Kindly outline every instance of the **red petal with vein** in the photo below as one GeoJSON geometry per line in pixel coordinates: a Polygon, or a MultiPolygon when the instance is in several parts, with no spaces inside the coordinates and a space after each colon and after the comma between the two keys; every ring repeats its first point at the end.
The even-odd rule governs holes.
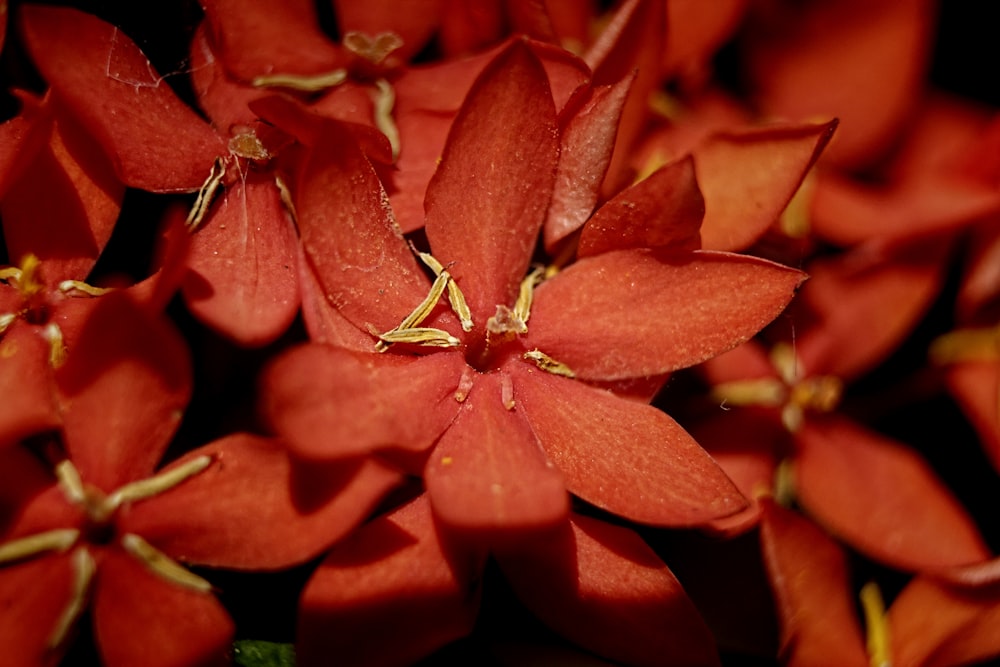
{"type": "Polygon", "coordinates": [[[379,0],[360,3],[353,0],[334,0],[333,4],[341,33],[356,31],[373,36],[386,32],[393,32],[402,39],[404,44],[391,55],[408,61],[424,47],[437,27],[446,0],[419,0],[401,5],[393,0],[379,0]]]}
{"type": "Polygon", "coordinates": [[[400,480],[399,474],[374,461],[345,462],[342,486],[317,508],[304,509],[296,501],[287,449],[279,441],[246,434],[236,434],[197,449],[185,456],[173,467],[201,456],[211,456],[214,462],[207,468],[176,487],[134,505],[119,520],[118,531],[138,534],[169,555],[187,563],[245,570],[273,570],[301,563],[314,557],[364,520],[386,492],[400,480]]]}
{"type": "Polygon", "coordinates": [[[41,334],[38,328],[16,320],[0,337],[0,387],[6,388],[4,399],[0,403],[0,447],[14,444],[25,437],[58,428],[61,422],[55,399],[53,378],[49,361],[51,345],[41,334]]]}
{"type": "Polygon", "coordinates": [[[579,238],[578,257],[584,257],[614,250],[624,250],[636,248],[660,248],[675,251],[693,251],[701,246],[699,231],[705,211],[705,203],[696,181],[694,161],[690,157],[660,168],[645,179],[626,189],[604,204],[585,225],[579,238]]]}
{"type": "Polygon", "coordinates": [[[26,40],[34,62],[55,92],[94,136],[114,162],[120,179],[128,186],[158,192],[195,190],[203,183],[215,158],[226,153],[226,148],[213,129],[191,109],[182,103],[160,76],[150,69],[149,62],[135,44],[115,27],[95,17],[72,9],[34,5],[21,8],[26,40]]]}
{"type": "Polygon", "coordinates": [[[296,660],[304,667],[329,664],[331,656],[336,656],[337,664],[373,666],[410,664],[472,631],[479,605],[479,596],[472,588],[472,578],[460,574],[440,543],[426,496],[422,496],[409,504],[366,525],[334,548],[306,585],[300,601],[296,651],[296,660]],[[387,642],[386,629],[391,628],[391,637],[387,642]]]}
{"type": "Polygon", "coordinates": [[[573,115],[561,133],[561,146],[555,184],[544,227],[545,243],[548,249],[583,225],[592,213],[599,198],[601,184],[607,171],[614,145],[621,111],[634,76],[627,76],[615,85],[593,88],[590,98],[582,108],[573,115]]]}
{"type": "Polygon", "coordinates": [[[255,88],[230,78],[221,61],[217,59],[206,23],[202,22],[195,31],[190,49],[190,80],[199,106],[212,121],[216,127],[228,132],[235,124],[251,125],[257,117],[248,108],[249,102],[271,94],[267,89],[255,88]]]}
{"type": "Polygon", "coordinates": [[[987,559],[990,555],[971,517],[923,459],[902,445],[838,418],[828,418],[819,423],[807,423],[797,434],[798,451],[794,459],[796,490],[800,503],[822,524],[844,541],[875,560],[900,569],[917,571],[969,564],[987,559]]]}
{"type": "Polygon", "coordinates": [[[946,667],[952,665],[979,664],[1000,654],[1000,635],[996,632],[1000,619],[1000,589],[996,584],[975,589],[964,589],[925,577],[918,577],[906,586],[890,607],[888,614],[891,630],[892,654],[894,662],[901,665],[920,665],[926,667],[946,667]]]}
{"type": "Polygon", "coordinates": [[[454,119],[454,113],[416,109],[404,114],[401,110],[397,117],[397,125],[400,135],[400,151],[396,163],[397,170],[391,172],[387,186],[393,210],[403,232],[411,232],[424,227],[424,201],[428,184],[436,171],[445,144],[454,119]]]}
{"type": "Polygon", "coordinates": [[[492,546],[503,543],[506,538],[518,539],[528,532],[549,528],[564,520],[569,509],[569,500],[562,476],[546,458],[532,429],[518,409],[509,410],[503,405],[501,383],[511,381],[501,376],[506,371],[477,376],[473,388],[461,407],[455,420],[441,438],[427,463],[424,473],[426,488],[435,514],[449,529],[474,538],[484,538],[492,546]]]}
{"type": "Polygon", "coordinates": [[[362,331],[348,320],[334,307],[329,302],[311,264],[302,250],[301,245],[297,245],[299,280],[301,301],[301,310],[305,326],[311,341],[328,344],[358,352],[370,352],[373,348],[373,339],[371,334],[362,331]]]}
{"type": "Polygon", "coordinates": [[[603,390],[519,364],[520,368],[513,372],[515,399],[547,455],[566,478],[566,486],[572,493],[604,509],[634,521],[664,526],[689,526],[732,514],[745,508],[747,502],[724,473],[691,436],[666,414],[650,406],[623,399],[603,390]]]}
{"type": "Polygon", "coordinates": [[[213,593],[195,591],[167,581],[148,569],[136,559],[117,548],[110,548],[104,555],[93,591],[93,610],[95,634],[104,664],[108,667],[128,667],[141,664],[150,667],[174,667],[178,665],[195,665],[199,667],[210,667],[228,665],[227,657],[234,632],[234,624],[213,593]]]}
{"type": "Polygon", "coordinates": [[[383,332],[392,329],[425,298],[429,290],[429,282],[420,269],[394,221],[383,190],[373,169],[348,131],[342,126],[331,123],[325,136],[309,153],[300,170],[295,204],[302,245],[330,302],[360,330],[383,332]]]}
{"type": "Polygon", "coordinates": [[[781,624],[781,654],[789,666],[808,667],[825,664],[864,667],[869,664],[853,600],[850,595],[852,585],[845,554],[826,534],[802,516],[778,506],[772,500],[762,499],[761,545],[781,624]]]}
{"type": "Polygon", "coordinates": [[[73,587],[73,571],[69,554],[47,554],[18,563],[0,566],[0,646],[3,646],[5,664],[15,667],[53,667],[58,664],[66,648],[65,643],[55,649],[49,649],[48,644],[57,628],[62,613],[71,600],[73,587]]]}
{"type": "Polygon", "coordinates": [[[85,321],[66,362],[56,372],[57,385],[63,404],[64,442],[69,455],[84,480],[107,493],[124,483],[143,478],[151,474],[174,434],[190,396],[192,382],[188,352],[179,334],[164,321],[149,316],[123,294],[111,293],[100,298],[85,321]]]}
{"type": "Polygon", "coordinates": [[[825,172],[817,181],[811,206],[812,227],[817,235],[839,245],[850,246],[872,238],[899,239],[955,229],[1000,211],[1000,193],[994,188],[943,176],[928,176],[889,186],[874,186],[856,182],[825,172]]]}
{"type": "Polygon", "coordinates": [[[951,394],[955,397],[963,412],[980,437],[980,444],[996,468],[1000,471],[1000,362],[984,362],[950,364],[944,371],[945,381],[951,394]]]}
{"type": "Polygon", "coordinates": [[[357,353],[325,345],[305,345],[284,354],[267,370],[264,380],[263,410],[273,427],[287,440],[295,456],[309,460],[332,460],[366,454],[378,449],[399,448],[417,451],[429,447],[447,427],[460,407],[454,396],[466,364],[460,354],[446,352],[419,357],[390,354],[357,353]]]}
{"type": "Polygon", "coordinates": [[[831,138],[838,123],[834,120],[824,124],[760,129],[734,134],[720,134],[712,136],[694,150],[697,178],[705,199],[705,218],[701,230],[703,248],[719,250],[742,250],[753,244],[776,221],[831,138]]]}
{"type": "Polygon", "coordinates": [[[117,178],[113,166],[100,147],[70,115],[52,109],[51,96],[43,104],[44,112],[56,116],[46,145],[36,152],[30,162],[22,163],[2,201],[3,231],[10,258],[18,260],[31,253],[45,262],[48,274],[58,279],[86,279],[109,238],[120,210],[124,187],[117,178]]]}
{"type": "Polygon", "coordinates": [[[702,251],[678,255],[660,254],[644,250],[614,251],[580,260],[536,288],[529,330],[523,341],[528,349],[537,348],[571,368],[579,378],[606,380],[653,375],[691,366],[742,343],[768,324],[788,303],[805,274],[777,264],[740,255],[702,251]]]}
{"type": "Polygon", "coordinates": [[[810,278],[789,311],[791,320],[810,324],[801,327],[796,340],[796,353],[811,374],[831,374],[847,380],[857,377],[884,359],[912,330],[940,290],[951,244],[941,239],[930,240],[889,251],[875,246],[862,247],[833,259],[813,261],[808,268],[810,278]]]}
{"type": "Polygon", "coordinates": [[[724,412],[712,413],[710,417],[695,424],[689,430],[697,442],[709,453],[739,490],[751,503],[747,509],[732,516],[712,521],[709,526],[711,530],[727,537],[742,533],[757,525],[760,517],[761,509],[757,499],[763,494],[771,494],[774,489],[775,470],[787,447],[787,432],[777,420],[751,408],[737,408],[724,412]]]}
{"type": "Polygon", "coordinates": [[[449,268],[465,295],[475,320],[482,321],[493,314],[497,304],[512,305],[530,261],[552,191],[558,152],[554,106],[543,68],[522,42],[515,42],[488,65],[473,86],[452,128],[441,164],[428,187],[426,202],[426,231],[434,256],[449,268]]]}
{"type": "Polygon", "coordinates": [[[889,147],[913,111],[924,85],[932,35],[933,9],[927,0],[870,3],[860,0],[802,6],[799,12],[785,12],[780,26],[761,25],[744,56],[766,114],[802,121],[819,116],[838,116],[844,124],[827,157],[844,167],[862,166],[877,158],[889,147]]]}
{"type": "Polygon", "coordinates": [[[197,317],[242,346],[259,346],[271,342],[287,329],[298,312],[300,302],[296,260],[297,241],[290,217],[281,201],[273,176],[251,173],[228,188],[196,232],[192,241],[189,261],[190,271],[182,286],[186,304],[197,317]]]}
{"type": "Polygon", "coordinates": [[[349,57],[320,30],[315,7],[311,0],[262,0],[248,4],[238,0],[201,0],[214,44],[218,47],[217,53],[227,69],[238,79],[249,82],[259,75],[274,74],[295,74],[308,75],[326,73],[346,65],[349,57]]]}
{"type": "Polygon", "coordinates": [[[568,526],[543,541],[539,540],[531,550],[512,556],[500,555],[500,564],[518,595],[542,621],[574,642],[598,654],[629,665],[692,667],[720,664],[712,635],[678,581],[656,554],[631,530],[574,514],[568,526]]]}

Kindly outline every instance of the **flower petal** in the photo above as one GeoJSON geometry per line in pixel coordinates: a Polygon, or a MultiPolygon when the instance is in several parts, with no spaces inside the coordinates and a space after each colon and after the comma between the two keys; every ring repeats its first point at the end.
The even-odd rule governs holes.
{"type": "Polygon", "coordinates": [[[666,248],[677,251],[693,251],[701,246],[699,231],[705,211],[705,203],[695,177],[695,164],[690,157],[662,167],[643,180],[624,190],[602,206],[584,226],[579,239],[578,258],[610,251],[638,248],[666,248]]]}
{"type": "Polygon", "coordinates": [[[796,667],[807,667],[824,664],[863,667],[869,664],[853,600],[850,596],[851,582],[845,554],[823,531],[800,515],[779,506],[770,500],[764,498],[761,503],[763,511],[761,523],[761,545],[781,624],[781,653],[786,664],[796,667]]]}
{"type": "Polygon", "coordinates": [[[776,221],[829,141],[838,123],[834,120],[823,124],[767,128],[714,135],[697,147],[694,153],[698,181],[705,199],[705,218],[701,230],[703,247],[707,249],[736,251],[750,247],[776,221]]]}
{"type": "Polygon", "coordinates": [[[41,334],[37,326],[15,321],[0,337],[0,386],[5,388],[4,396],[0,404],[0,447],[14,444],[22,438],[59,427],[61,421],[55,398],[55,387],[49,361],[51,345],[41,334]]]}
{"type": "Polygon", "coordinates": [[[564,520],[569,509],[569,499],[561,475],[546,459],[531,428],[518,409],[510,410],[504,406],[502,383],[510,381],[495,373],[476,376],[474,386],[462,405],[455,420],[442,436],[425,467],[425,484],[435,515],[449,530],[492,546],[523,537],[526,533],[550,527],[564,520]]]}
{"type": "Polygon", "coordinates": [[[221,666],[228,664],[227,654],[234,632],[233,622],[212,592],[196,591],[165,580],[119,549],[111,548],[103,555],[93,594],[93,613],[96,639],[104,662],[108,667],[126,667],[139,664],[155,667],[173,667],[177,665],[221,666]]]}
{"type": "Polygon", "coordinates": [[[298,312],[300,300],[295,262],[297,241],[292,224],[273,179],[252,173],[229,187],[197,230],[192,241],[189,261],[191,270],[182,287],[187,305],[196,316],[241,345],[258,346],[271,342],[287,329],[298,312]]]}
{"type": "Polygon", "coordinates": [[[441,353],[418,357],[390,354],[356,353],[330,346],[316,344],[298,347],[284,354],[268,370],[264,379],[263,411],[274,428],[285,438],[296,457],[316,461],[341,459],[369,453],[375,450],[398,448],[412,450],[426,449],[442,434],[460,407],[454,396],[466,365],[460,354],[441,353]]]}
{"type": "Polygon", "coordinates": [[[8,665],[54,667],[65,652],[66,642],[54,648],[48,646],[56,631],[64,611],[72,598],[74,576],[70,553],[40,556],[20,563],[0,565],[0,643],[4,648],[4,660],[8,665]]]}
{"type": "Polygon", "coordinates": [[[545,623],[577,644],[622,664],[688,667],[720,664],[712,635],[678,581],[652,550],[632,530],[573,514],[568,525],[515,555],[499,554],[499,562],[519,597],[545,623]]]}
{"type": "Polygon", "coordinates": [[[944,371],[944,378],[950,392],[955,398],[966,417],[979,435],[982,448],[989,457],[996,469],[1000,472],[1000,364],[994,361],[961,363],[949,365],[944,371]]]}
{"type": "Polygon", "coordinates": [[[536,289],[525,346],[541,350],[571,368],[580,378],[606,380],[659,374],[693,365],[742,343],[767,324],[787,305],[805,274],[764,260],[739,255],[702,251],[673,255],[641,250],[611,252],[578,261],[536,289]]]}
{"type": "Polygon", "coordinates": [[[212,128],[178,98],[158,74],[151,70],[149,62],[134,43],[115,27],[95,17],[71,8],[31,5],[21,10],[27,44],[34,61],[51,87],[66,103],[83,125],[90,130],[114,162],[120,178],[126,185],[155,192],[195,190],[203,183],[215,158],[226,153],[225,146],[212,128]]]}
{"type": "Polygon", "coordinates": [[[248,570],[271,570],[296,565],[312,558],[364,520],[384,494],[399,481],[401,475],[374,461],[345,461],[342,474],[327,476],[328,482],[342,485],[331,490],[328,501],[315,508],[301,508],[296,495],[304,490],[294,485],[288,452],[279,441],[237,433],[195,450],[164,470],[175,468],[203,455],[213,458],[208,468],[163,493],[133,505],[119,520],[119,531],[138,534],[165,553],[186,563],[248,570]]]}
{"type": "Polygon", "coordinates": [[[667,526],[689,526],[732,514],[746,507],[746,501],[718,466],[692,438],[666,414],[650,406],[620,398],[606,391],[589,387],[580,382],[552,375],[523,364],[513,365],[514,397],[542,447],[565,477],[567,489],[585,500],[616,514],[637,522],[667,526]]]}
{"type": "Polygon", "coordinates": [[[329,664],[332,655],[342,665],[371,665],[410,664],[442,646],[471,632],[479,605],[479,594],[473,587],[473,574],[456,564],[439,541],[427,497],[423,496],[401,508],[366,525],[333,549],[311,578],[302,593],[299,611],[297,658],[304,667],[329,664]],[[386,628],[392,628],[391,641],[386,641],[386,628]]]}
{"type": "Polygon", "coordinates": [[[801,503],[818,521],[843,540],[872,558],[900,569],[921,571],[968,564],[987,559],[990,554],[972,519],[926,463],[915,453],[895,442],[839,418],[829,418],[819,422],[807,422],[797,435],[798,451],[794,459],[796,493],[801,503]]]}
{"type": "Polygon", "coordinates": [[[497,304],[512,305],[528,267],[552,192],[558,153],[554,105],[546,76],[540,63],[525,44],[516,41],[487,66],[473,86],[452,128],[440,165],[428,187],[426,199],[426,231],[433,253],[451,272],[462,289],[476,321],[482,322],[494,313],[497,304]]]}
{"type": "Polygon", "coordinates": [[[342,315],[327,299],[313,268],[300,244],[296,244],[297,264],[299,275],[298,279],[301,293],[301,309],[303,320],[311,341],[328,344],[358,352],[371,352],[373,344],[372,335],[359,329],[342,315]]]}
{"type": "Polygon", "coordinates": [[[321,141],[312,148],[302,166],[295,191],[295,205],[302,244],[329,301],[360,330],[382,332],[392,329],[426,297],[430,286],[394,221],[383,190],[374,171],[348,130],[331,120],[321,141]]]}
{"type": "Polygon", "coordinates": [[[893,659],[899,664],[925,665],[929,667],[942,667],[949,665],[977,664],[1000,655],[1000,637],[995,631],[1000,621],[1000,593],[996,584],[973,589],[951,586],[944,582],[927,577],[917,577],[903,589],[890,608],[888,614],[891,630],[892,651],[893,659]]]}
{"type": "Polygon", "coordinates": [[[561,145],[556,180],[544,227],[545,246],[551,250],[556,243],[583,225],[593,212],[599,198],[601,186],[609,164],[614,146],[618,122],[628,92],[634,77],[629,75],[614,85],[594,88],[584,106],[572,116],[561,133],[561,145]]]}
{"type": "Polygon", "coordinates": [[[105,492],[110,492],[122,484],[150,475],[171,440],[190,396],[191,374],[187,349],[179,334],[164,321],[145,313],[124,294],[111,293],[101,297],[91,311],[67,360],[56,372],[56,382],[63,402],[64,442],[68,453],[83,479],[105,492]]]}

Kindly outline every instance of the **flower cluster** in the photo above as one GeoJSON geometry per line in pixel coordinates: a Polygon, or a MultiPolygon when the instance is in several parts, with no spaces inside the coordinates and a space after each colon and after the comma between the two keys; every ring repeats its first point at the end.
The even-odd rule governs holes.
{"type": "Polygon", "coordinates": [[[1000,533],[991,512],[1000,480],[1000,113],[928,83],[940,8],[931,0],[521,1],[183,0],[137,14],[131,4],[0,2],[5,101],[0,130],[0,637],[5,665],[35,667],[96,661],[107,666],[569,663],[682,666],[727,664],[966,665],[1000,656],[1000,533]]]}

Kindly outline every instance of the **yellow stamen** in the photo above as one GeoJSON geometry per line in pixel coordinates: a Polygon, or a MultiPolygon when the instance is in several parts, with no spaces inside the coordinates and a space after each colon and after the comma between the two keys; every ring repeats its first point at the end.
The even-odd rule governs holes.
{"type": "Polygon", "coordinates": [[[960,329],[941,335],[932,342],[929,353],[931,359],[935,364],[942,365],[965,362],[986,361],[995,361],[1000,359],[1000,325],[992,327],[972,328],[960,329]]]}
{"type": "Polygon", "coordinates": [[[152,477],[126,484],[116,490],[107,497],[105,502],[112,511],[125,502],[132,502],[157,495],[178,485],[205,470],[213,461],[212,457],[204,455],[195,458],[183,464],[162,472],[152,477]]]}
{"type": "Polygon", "coordinates": [[[58,288],[62,293],[79,292],[89,296],[100,296],[112,291],[115,288],[102,288],[91,285],[82,281],[74,280],[64,280],[59,283],[58,288]]]}
{"type": "Polygon", "coordinates": [[[275,184],[279,191],[280,200],[291,216],[296,225],[298,224],[298,219],[297,214],[290,191],[287,185],[279,175],[275,174],[275,184]]]}
{"type": "Polygon", "coordinates": [[[22,259],[19,267],[6,267],[0,270],[0,280],[16,283],[17,288],[23,296],[30,297],[42,291],[44,287],[38,277],[38,272],[41,262],[35,255],[28,253],[22,259]]]}
{"type": "Polygon", "coordinates": [[[127,533],[121,539],[121,544],[125,551],[137,559],[155,574],[172,583],[196,591],[206,593],[211,591],[212,587],[208,581],[191,572],[135,534],[127,533]]]}
{"type": "Polygon", "coordinates": [[[59,487],[67,501],[71,504],[78,505],[83,505],[86,500],[86,494],[81,477],[75,466],[68,458],[55,465],[55,474],[57,478],[59,487]]]}
{"type": "Polygon", "coordinates": [[[862,588],[859,595],[865,619],[867,631],[867,650],[871,667],[891,667],[890,644],[890,631],[883,600],[878,586],[873,582],[868,582],[862,588]]]}
{"type": "Polygon", "coordinates": [[[397,343],[406,343],[432,347],[456,347],[461,345],[461,341],[443,330],[433,328],[418,327],[406,329],[396,329],[379,335],[381,347],[376,346],[377,351],[384,351],[387,345],[397,343]]]}
{"type": "Polygon", "coordinates": [[[792,346],[786,343],[778,342],[772,348],[770,354],[770,359],[772,366],[776,371],[781,379],[788,385],[793,385],[799,380],[800,374],[797,357],[792,346]]]}
{"type": "Polygon", "coordinates": [[[561,362],[557,361],[544,353],[536,349],[523,354],[523,358],[534,362],[540,369],[553,374],[569,378],[574,378],[575,374],[570,368],[561,362]]]}
{"type": "Polygon", "coordinates": [[[9,326],[17,319],[17,314],[13,313],[5,313],[0,315],[0,334],[4,333],[9,326]]]}
{"type": "Polygon", "coordinates": [[[721,383],[712,388],[711,393],[712,398],[725,404],[739,406],[751,406],[776,407],[782,404],[787,398],[787,389],[783,383],[774,378],[756,378],[758,379],[740,380],[721,383]]]}
{"type": "Polygon", "coordinates": [[[775,468],[773,479],[773,496],[776,503],[783,507],[790,508],[793,504],[796,496],[795,487],[794,472],[791,461],[787,459],[783,459],[775,468]]]}
{"type": "Polygon", "coordinates": [[[373,95],[373,118],[376,128],[384,134],[389,141],[393,162],[398,158],[401,145],[399,131],[393,116],[393,110],[396,97],[392,85],[384,79],[375,80],[376,91],[373,95]]]}
{"type": "Polygon", "coordinates": [[[48,551],[54,551],[61,552],[73,545],[79,536],[79,531],[75,529],[57,529],[31,535],[4,543],[0,545],[0,563],[7,563],[21,560],[48,551]]]}
{"type": "Polygon", "coordinates": [[[208,176],[199,191],[193,206],[186,219],[186,223],[190,231],[196,229],[207,213],[216,192],[221,185],[222,180],[226,172],[225,164],[221,158],[216,158],[208,176]]]}
{"type": "Polygon", "coordinates": [[[71,562],[74,574],[72,593],[70,601],[64,609],[47,644],[49,649],[54,649],[64,642],[71,628],[82,613],[92,580],[96,571],[96,565],[93,558],[85,548],[78,548],[71,556],[71,562]]]}
{"type": "Polygon", "coordinates": [[[67,355],[67,351],[64,342],[62,331],[56,323],[52,322],[43,327],[42,336],[49,342],[50,346],[49,363],[54,368],[58,368],[65,362],[67,355]]]}
{"type": "Polygon", "coordinates": [[[530,316],[531,308],[533,301],[534,288],[543,281],[545,272],[545,267],[538,267],[529,274],[521,283],[519,287],[519,293],[513,309],[513,316],[526,325],[530,316]]]}
{"type": "MultiPolygon", "coordinates": [[[[380,340],[376,345],[376,351],[383,352],[387,349],[387,345],[396,342],[405,342],[441,346],[438,342],[446,340],[455,340],[455,346],[460,343],[441,329],[423,328],[418,327],[431,313],[438,303],[450,280],[450,274],[443,269],[435,279],[428,294],[421,303],[394,328],[379,335],[380,340]],[[437,334],[443,334],[444,337],[431,335],[431,331],[437,334]]],[[[442,346],[454,346],[450,343],[442,346]]]]}
{"type": "MultiPolygon", "coordinates": [[[[469,307],[460,288],[452,278],[447,285],[449,302],[453,311],[459,318],[463,331],[471,331],[474,325],[469,307]]],[[[441,263],[429,253],[417,252],[420,259],[438,276],[445,270],[441,263]]]]}
{"type": "Polygon", "coordinates": [[[231,154],[242,158],[259,162],[263,162],[269,160],[271,156],[267,150],[258,138],[253,130],[249,128],[246,128],[231,137],[228,142],[228,148],[231,154]]]}
{"type": "Polygon", "coordinates": [[[314,75],[276,74],[262,75],[252,78],[251,85],[255,87],[277,87],[304,92],[316,92],[335,87],[345,82],[348,77],[347,70],[342,68],[325,73],[314,75]]]}
{"type": "Polygon", "coordinates": [[[373,64],[380,64],[394,51],[401,47],[404,43],[401,37],[395,33],[390,31],[382,32],[372,36],[359,31],[349,31],[343,36],[342,43],[345,48],[373,64]]]}

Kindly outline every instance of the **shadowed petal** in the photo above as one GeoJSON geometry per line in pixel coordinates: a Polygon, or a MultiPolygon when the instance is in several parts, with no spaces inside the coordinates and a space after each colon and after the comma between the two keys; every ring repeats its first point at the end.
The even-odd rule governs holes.
{"type": "Polygon", "coordinates": [[[610,251],[637,248],[667,248],[678,251],[693,251],[701,246],[699,231],[705,211],[705,203],[695,177],[695,165],[690,157],[662,167],[646,178],[621,192],[602,206],[584,226],[579,239],[578,258],[610,251]]]}
{"type": "Polygon", "coordinates": [[[165,470],[181,465],[197,457],[210,456],[213,462],[208,468],[166,492],[136,504],[120,518],[119,530],[141,535],[158,549],[186,563],[238,569],[271,570],[298,564],[314,557],[362,521],[386,492],[399,481],[399,474],[374,461],[345,462],[346,481],[328,501],[310,510],[300,507],[296,500],[287,449],[278,441],[245,434],[235,434],[195,450],[165,470]]]}
{"type": "Polygon", "coordinates": [[[595,88],[590,98],[579,111],[573,115],[561,133],[561,147],[555,184],[545,223],[544,234],[546,247],[550,249],[559,241],[583,225],[593,212],[599,198],[601,185],[605,176],[614,146],[621,110],[634,77],[628,75],[615,85],[595,88]]]}
{"type": "Polygon", "coordinates": [[[705,218],[701,229],[703,248],[717,250],[742,250],[751,245],[776,221],[829,141],[839,123],[835,120],[824,124],[758,129],[736,133],[713,135],[694,151],[698,182],[705,199],[705,218]]]}
{"type": "Polygon", "coordinates": [[[532,611],[548,625],[574,642],[601,655],[629,665],[690,667],[720,665],[711,633],[675,577],[650,548],[633,531],[579,515],[572,515],[568,525],[516,554],[498,556],[500,564],[518,595],[532,611]]]}
{"type": "Polygon", "coordinates": [[[541,350],[571,368],[579,378],[609,380],[659,374],[696,364],[740,344],[766,325],[787,305],[804,276],[801,272],[763,260],[738,255],[701,251],[676,255],[660,255],[647,250],[614,251],[578,261],[536,289],[525,346],[541,350]]]}
{"type": "Polygon", "coordinates": [[[816,526],[800,515],[776,505],[772,500],[762,499],[761,539],[764,561],[768,571],[781,624],[781,653],[787,664],[794,667],[811,667],[815,665],[834,664],[846,667],[864,667],[869,664],[853,601],[850,596],[851,582],[844,552],[816,526]]]}
{"type": "Polygon", "coordinates": [[[104,663],[109,667],[129,667],[140,664],[152,667],[175,667],[182,665],[197,667],[214,667],[228,664],[227,654],[234,632],[234,623],[211,591],[195,591],[166,580],[154,573],[136,559],[119,549],[108,549],[101,562],[93,597],[93,610],[95,634],[104,663]]]}
{"type": "Polygon", "coordinates": [[[987,559],[990,555],[972,519],[924,460],[903,446],[842,419],[828,418],[819,423],[807,422],[797,436],[798,451],[794,461],[796,492],[803,506],[833,533],[867,555],[881,562],[905,570],[926,570],[968,564],[987,559]]]}
{"type": "Polygon", "coordinates": [[[483,320],[493,314],[497,304],[512,304],[529,264],[552,192],[558,153],[554,107],[546,75],[540,63],[525,44],[516,41],[487,66],[473,85],[453,127],[440,165],[428,187],[426,199],[426,231],[434,255],[451,271],[464,293],[475,319],[483,320]]]}
{"type": "Polygon", "coordinates": [[[257,346],[271,342],[287,329],[297,313],[300,301],[296,265],[296,239],[293,227],[273,179],[251,173],[229,187],[194,234],[189,261],[191,270],[182,287],[186,302],[193,313],[214,328],[242,345],[257,346]]]}
{"type": "Polygon", "coordinates": [[[508,410],[503,403],[500,375],[495,373],[476,376],[475,383],[454,421],[438,442],[424,471],[426,487],[435,514],[448,529],[475,538],[484,534],[492,546],[508,537],[517,538],[530,531],[547,528],[565,519],[569,504],[562,476],[545,457],[533,432],[518,409],[508,410]]]}
{"type": "Polygon", "coordinates": [[[156,192],[197,189],[204,181],[215,158],[225,153],[225,147],[213,129],[192,110],[182,103],[133,42],[115,27],[93,16],[74,9],[33,5],[21,9],[27,43],[34,61],[51,87],[94,135],[114,162],[120,178],[126,185],[156,192]]]}
{"type": "Polygon", "coordinates": [[[461,573],[440,543],[426,495],[368,524],[334,548],[310,580],[302,594],[299,612],[297,658],[304,667],[328,664],[331,656],[336,656],[338,664],[372,666],[409,664],[442,646],[471,632],[479,605],[478,592],[473,589],[472,573],[461,573]],[[392,628],[391,637],[385,635],[387,628],[392,628]]]}
{"type": "Polygon", "coordinates": [[[37,327],[16,321],[0,337],[0,386],[5,388],[3,399],[0,403],[0,447],[13,444],[24,437],[57,428],[61,422],[55,399],[55,388],[49,362],[51,345],[41,334],[37,327]]]}
{"type": "Polygon", "coordinates": [[[1000,364],[993,362],[969,362],[949,365],[944,371],[944,377],[950,392],[955,398],[966,417],[976,430],[980,437],[980,444],[996,468],[1000,471],[1000,364]]]}
{"type": "Polygon", "coordinates": [[[165,322],[143,312],[123,293],[111,293],[99,298],[86,320],[65,364],[57,370],[56,381],[63,404],[64,442],[68,453],[83,479],[107,493],[123,484],[151,474],[173,435],[190,396],[191,376],[188,352],[178,333],[165,322]]]}
{"type": "Polygon", "coordinates": [[[273,426],[287,441],[292,452],[298,457],[309,460],[331,460],[351,457],[386,448],[425,449],[435,441],[454,418],[459,406],[455,394],[466,365],[459,354],[441,353],[418,357],[356,353],[326,345],[309,345],[296,348],[279,358],[267,371],[264,381],[263,411],[273,426]]]}
{"type": "Polygon", "coordinates": [[[515,398],[545,451],[565,477],[567,488],[576,495],[611,512],[638,522],[668,526],[692,525],[732,514],[746,507],[746,501],[718,466],[692,438],[666,414],[650,406],[623,399],[603,390],[592,388],[580,382],[559,377],[519,363],[517,371],[513,369],[515,398]]]}

